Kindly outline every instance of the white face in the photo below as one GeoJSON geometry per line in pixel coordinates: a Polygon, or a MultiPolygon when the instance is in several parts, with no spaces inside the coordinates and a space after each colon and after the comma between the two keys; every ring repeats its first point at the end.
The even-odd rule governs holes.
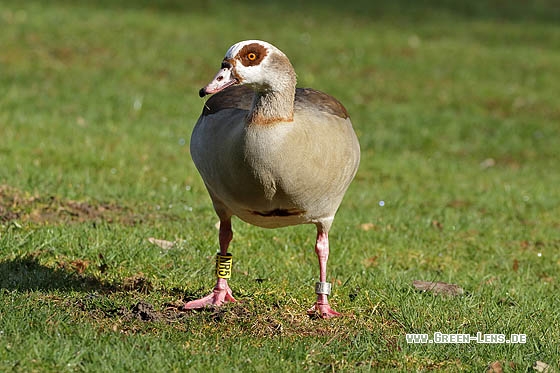
{"type": "Polygon", "coordinates": [[[224,60],[233,64],[235,74],[242,83],[249,84],[257,84],[266,82],[265,67],[271,52],[279,51],[273,46],[267,42],[256,40],[250,40],[237,43],[231,47],[226,54],[224,60]]]}
{"type": "Polygon", "coordinates": [[[266,73],[266,68],[269,64],[271,54],[279,54],[285,56],[282,52],[272,45],[266,42],[258,40],[247,40],[235,44],[229,48],[222,63],[222,67],[211,82],[207,86],[200,90],[201,97],[207,94],[211,94],[216,93],[232,85],[239,84],[247,84],[257,86],[266,86],[268,77],[266,73]]]}

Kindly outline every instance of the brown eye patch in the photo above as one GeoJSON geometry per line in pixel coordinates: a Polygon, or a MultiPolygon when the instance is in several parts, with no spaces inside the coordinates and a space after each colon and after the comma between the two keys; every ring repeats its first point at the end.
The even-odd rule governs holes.
{"type": "Polygon", "coordinates": [[[237,55],[238,58],[244,66],[255,66],[261,63],[261,62],[267,54],[267,49],[263,46],[257,43],[253,43],[245,46],[241,49],[237,55]]]}

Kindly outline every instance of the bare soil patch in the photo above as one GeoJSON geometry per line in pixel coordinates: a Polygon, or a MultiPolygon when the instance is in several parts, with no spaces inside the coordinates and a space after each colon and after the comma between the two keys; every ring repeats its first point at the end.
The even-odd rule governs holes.
{"type": "Polygon", "coordinates": [[[21,191],[8,185],[0,185],[0,223],[4,223],[14,221],[25,222],[29,222],[41,224],[54,224],[77,223],[91,221],[117,222],[129,225],[135,224],[143,220],[142,216],[135,214],[127,208],[121,206],[113,202],[94,202],[78,201],[62,199],[56,196],[42,196],[21,191]]]}

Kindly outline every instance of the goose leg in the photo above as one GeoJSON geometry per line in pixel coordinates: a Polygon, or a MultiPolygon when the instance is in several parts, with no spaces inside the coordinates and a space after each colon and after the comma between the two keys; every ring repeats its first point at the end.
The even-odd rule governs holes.
{"type": "MultiPolygon", "coordinates": [[[[218,278],[212,293],[200,299],[191,301],[187,303],[183,306],[183,309],[201,309],[210,306],[218,307],[227,302],[236,302],[232,294],[232,292],[225,278],[218,278]]],[[[232,240],[233,234],[231,227],[231,217],[220,221],[219,235],[220,255],[227,255],[229,244],[232,240]]]]}
{"type": "Polygon", "coordinates": [[[317,296],[317,300],[314,306],[306,312],[310,315],[314,315],[317,313],[323,318],[328,318],[341,316],[341,314],[333,310],[330,306],[327,298],[330,291],[330,285],[327,282],[326,270],[329,252],[328,231],[319,226],[318,227],[317,238],[315,247],[315,251],[318,257],[320,270],[320,284],[328,284],[329,290],[327,291],[321,291],[316,288],[317,296]]]}

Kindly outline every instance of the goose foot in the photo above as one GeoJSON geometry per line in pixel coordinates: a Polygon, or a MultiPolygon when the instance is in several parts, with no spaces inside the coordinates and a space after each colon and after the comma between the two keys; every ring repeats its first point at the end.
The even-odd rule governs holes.
{"type": "Polygon", "coordinates": [[[334,317],[338,317],[342,316],[342,314],[337,312],[332,309],[328,303],[320,303],[318,300],[314,306],[307,310],[307,314],[312,317],[317,316],[321,318],[326,319],[334,317]]]}
{"type": "Polygon", "coordinates": [[[202,309],[208,307],[219,307],[226,303],[232,302],[236,302],[236,300],[233,296],[231,290],[227,284],[225,288],[220,288],[216,287],[211,294],[199,299],[187,302],[182,308],[184,310],[202,309]]]}

